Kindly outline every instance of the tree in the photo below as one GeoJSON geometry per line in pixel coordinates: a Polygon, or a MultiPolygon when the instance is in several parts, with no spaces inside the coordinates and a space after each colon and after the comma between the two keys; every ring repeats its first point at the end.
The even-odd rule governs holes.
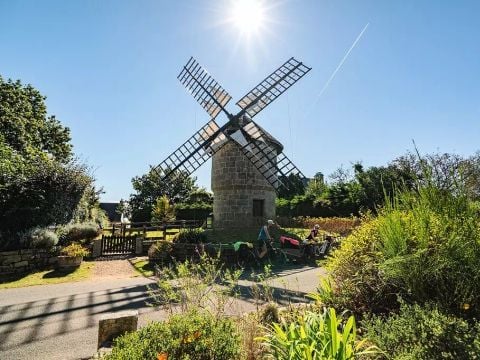
{"type": "Polygon", "coordinates": [[[296,174],[290,174],[286,179],[281,177],[278,179],[283,183],[289,187],[287,188],[284,186],[280,186],[278,194],[279,197],[282,198],[290,199],[298,195],[305,195],[305,185],[302,177],[296,174]]]}
{"type": "Polygon", "coordinates": [[[165,181],[161,181],[164,171],[151,169],[147,174],[132,179],[132,183],[135,193],[130,195],[129,203],[132,209],[132,221],[150,221],[152,210],[157,198],[166,195],[174,204],[186,201],[191,192],[197,189],[195,185],[195,179],[185,175],[179,171],[177,171],[165,181]]]}
{"type": "Polygon", "coordinates": [[[83,196],[88,201],[87,189],[93,185],[93,179],[88,173],[86,166],[72,160],[72,149],[69,129],[63,126],[52,116],[48,117],[43,95],[30,85],[22,85],[20,81],[5,81],[0,76],[0,247],[17,247],[19,238],[16,233],[37,226],[46,226],[66,223],[72,220],[83,196]]]}
{"type": "Polygon", "coordinates": [[[91,184],[92,180],[87,174],[83,165],[73,163],[63,165],[44,156],[24,158],[17,154],[4,144],[0,144],[2,156],[0,160],[0,216],[0,231],[7,232],[16,232],[28,229],[35,226],[46,226],[54,224],[64,224],[71,220],[78,205],[87,187],[91,184]]]}
{"type": "Polygon", "coordinates": [[[327,189],[327,186],[324,180],[324,176],[322,172],[317,172],[313,178],[309,181],[307,186],[305,190],[305,194],[309,196],[312,196],[316,198],[322,198],[325,193],[327,189]]]}
{"type": "Polygon", "coordinates": [[[170,201],[166,195],[164,195],[158,198],[157,198],[152,210],[151,216],[151,220],[155,222],[159,222],[163,223],[175,220],[175,208],[170,202],[170,201]]]}
{"type": "Polygon", "coordinates": [[[30,85],[24,85],[18,80],[14,82],[11,80],[5,81],[0,75],[0,133],[3,137],[3,141],[14,150],[23,156],[27,156],[32,154],[44,153],[62,163],[67,163],[72,158],[72,146],[70,142],[70,130],[66,127],[62,126],[60,122],[53,116],[48,117],[45,102],[45,97],[37,90],[30,85]]]}

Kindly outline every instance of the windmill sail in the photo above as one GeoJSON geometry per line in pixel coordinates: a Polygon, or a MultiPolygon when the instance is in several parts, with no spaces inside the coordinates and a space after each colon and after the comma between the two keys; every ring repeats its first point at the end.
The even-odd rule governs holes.
{"type": "Polygon", "coordinates": [[[312,69],[292,57],[271,74],[236,103],[241,108],[251,117],[253,117],[257,114],[311,70],[312,69]]]}
{"type": "Polygon", "coordinates": [[[304,180],[306,178],[303,174],[290,160],[284,153],[277,154],[277,150],[273,146],[269,145],[268,140],[269,136],[255,122],[251,121],[242,128],[246,134],[246,138],[249,139],[248,143],[242,146],[242,151],[245,155],[255,166],[270,184],[277,190],[282,186],[288,189],[291,185],[289,180],[293,175],[304,180]]]}
{"type": "Polygon", "coordinates": [[[189,176],[204,163],[227,142],[227,137],[223,134],[222,130],[214,120],[212,119],[186,141],[182,145],[163,161],[153,169],[158,172],[162,181],[171,176],[180,174],[183,176],[189,176]]]}
{"type": "Polygon", "coordinates": [[[192,57],[183,68],[178,77],[179,80],[207,112],[213,120],[222,110],[225,111],[224,106],[230,101],[231,97],[226,90],[222,88],[204,68],[200,66],[196,60],[192,57]]]}

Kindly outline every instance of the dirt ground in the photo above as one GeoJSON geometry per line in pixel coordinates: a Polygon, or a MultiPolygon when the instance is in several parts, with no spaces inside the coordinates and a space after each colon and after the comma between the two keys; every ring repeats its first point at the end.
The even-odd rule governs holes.
{"type": "Polygon", "coordinates": [[[89,279],[102,278],[108,278],[117,279],[134,277],[139,275],[127,259],[107,259],[109,260],[95,261],[95,266],[93,270],[92,275],[89,279]]]}

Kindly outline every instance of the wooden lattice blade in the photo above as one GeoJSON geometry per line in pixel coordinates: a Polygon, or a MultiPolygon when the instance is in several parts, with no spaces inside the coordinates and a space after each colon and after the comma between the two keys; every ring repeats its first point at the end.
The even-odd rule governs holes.
{"type": "Polygon", "coordinates": [[[291,185],[289,180],[292,175],[304,179],[306,178],[303,174],[283,152],[277,154],[277,149],[268,142],[269,137],[263,129],[254,122],[250,120],[243,128],[244,137],[247,142],[243,144],[237,141],[238,144],[241,145],[242,151],[269,183],[277,190],[282,186],[288,189],[291,185]]]}
{"type": "Polygon", "coordinates": [[[225,108],[226,104],[230,101],[231,97],[225,89],[219,85],[207,71],[192,57],[183,68],[178,77],[179,80],[206,111],[212,119],[215,119],[222,110],[226,112],[225,108]]]}
{"type": "Polygon", "coordinates": [[[292,57],[266,78],[259,84],[239,100],[236,104],[252,118],[267,106],[311,70],[312,69],[292,57]]]}
{"type": "Polygon", "coordinates": [[[212,119],[200,129],[169,156],[153,169],[159,173],[162,181],[171,176],[181,174],[184,176],[189,176],[202,165],[217,151],[224,145],[227,140],[221,129],[216,122],[212,119]]]}

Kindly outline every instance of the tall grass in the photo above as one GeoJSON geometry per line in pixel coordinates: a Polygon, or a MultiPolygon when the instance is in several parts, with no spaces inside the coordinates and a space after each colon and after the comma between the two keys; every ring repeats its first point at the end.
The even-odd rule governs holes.
{"type": "Polygon", "coordinates": [[[397,194],[395,201],[385,208],[381,213],[378,220],[378,231],[380,239],[380,249],[385,259],[380,269],[392,283],[399,287],[407,298],[422,302],[433,300],[443,306],[452,310],[462,308],[463,304],[469,304],[469,308],[475,307],[478,312],[480,288],[480,225],[478,209],[459,186],[453,191],[446,191],[430,184],[421,187],[415,192],[405,192],[397,194]]]}

